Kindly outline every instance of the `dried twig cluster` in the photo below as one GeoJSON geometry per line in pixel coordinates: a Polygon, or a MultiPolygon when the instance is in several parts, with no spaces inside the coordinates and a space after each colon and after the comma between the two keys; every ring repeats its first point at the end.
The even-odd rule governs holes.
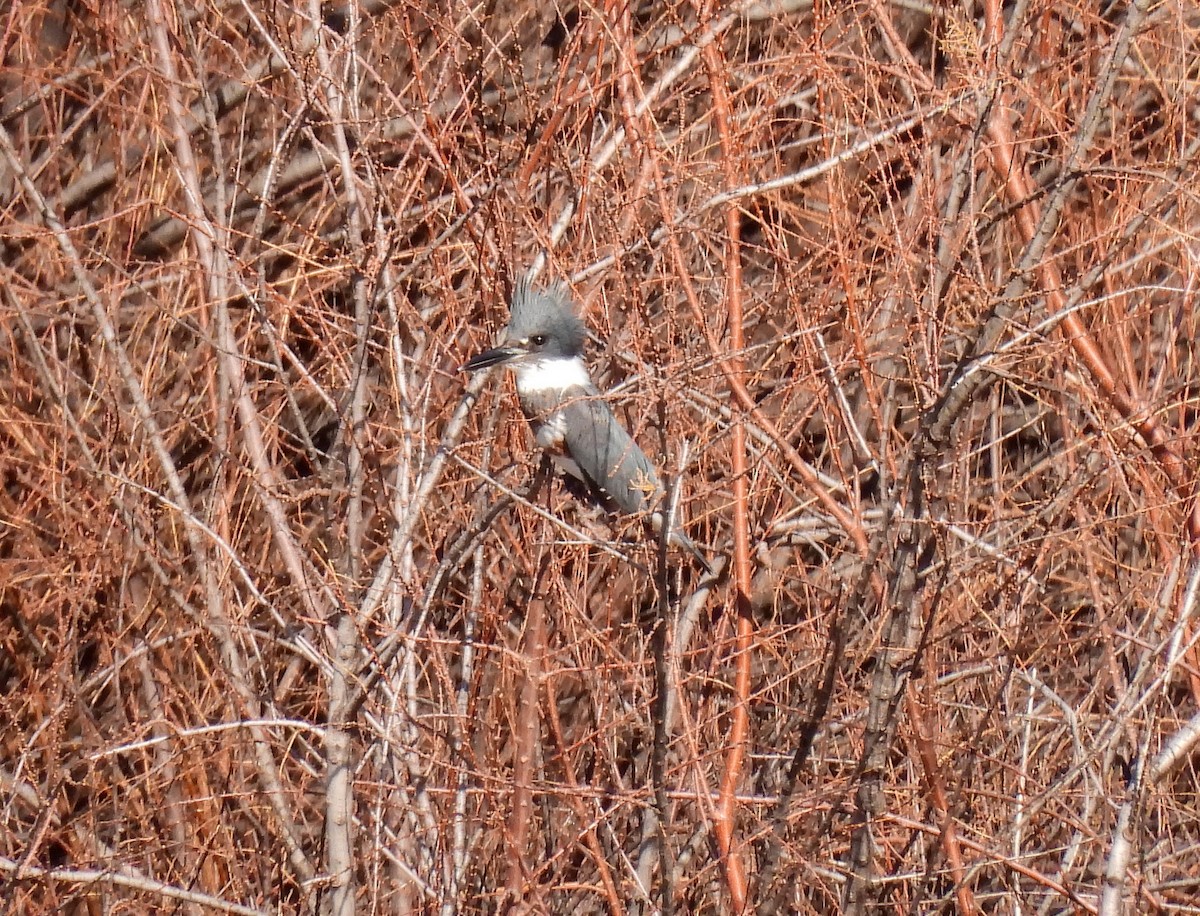
{"type": "Polygon", "coordinates": [[[0,29],[0,362],[0,898],[28,914],[136,907],[194,912],[789,912],[1170,912],[1200,897],[1197,609],[1200,573],[1197,177],[1199,8],[1193,3],[791,2],[588,4],[67,4],[11,3],[0,29]],[[678,481],[680,514],[719,570],[710,577],[537,474],[538,456],[505,381],[456,371],[503,323],[513,279],[530,266],[568,284],[596,338],[588,361],[647,453],[678,481]]]}

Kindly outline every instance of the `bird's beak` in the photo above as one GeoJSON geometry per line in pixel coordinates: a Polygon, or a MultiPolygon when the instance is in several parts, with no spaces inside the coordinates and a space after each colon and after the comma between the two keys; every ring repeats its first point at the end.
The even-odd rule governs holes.
{"type": "Polygon", "coordinates": [[[497,347],[480,353],[461,366],[460,371],[474,372],[511,361],[525,355],[525,350],[515,347],[497,347]]]}

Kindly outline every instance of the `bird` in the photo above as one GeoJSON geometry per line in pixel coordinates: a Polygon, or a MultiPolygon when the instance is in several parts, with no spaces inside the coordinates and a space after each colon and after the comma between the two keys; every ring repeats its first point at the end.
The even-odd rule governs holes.
{"type": "MultiPolygon", "coordinates": [[[[628,515],[645,514],[654,531],[661,532],[664,517],[659,505],[665,492],[654,466],[611,410],[593,382],[582,356],[587,333],[565,286],[558,282],[538,289],[531,274],[524,274],[515,281],[508,323],[502,343],[471,358],[460,369],[471,373],[501,365],[514,373],[519,405],[531,426],[538,446],[551,457],[558,470],[581,482],[595,502],[628,515]]],[[[707,559],[691,538],[673,526],[667,542],[685,549],[695,557],[706,572],[712,571],[707,559]]]]}

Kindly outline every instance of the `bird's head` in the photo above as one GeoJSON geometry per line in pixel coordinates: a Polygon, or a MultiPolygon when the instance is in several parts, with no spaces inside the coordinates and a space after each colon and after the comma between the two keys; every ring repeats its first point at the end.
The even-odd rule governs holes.
{"type": "Polygon", "coordinates": [[[501,345],[478,354],[462,366],[463,371],[473,372],[498,365],[506,365],[517,369],[520,365],[560,359],[573,359],[581,355],[586,337],[586,328],[575,312],[566,288],[558,283],[543,290],[534,288],[530,277],[526,274],[518,280],[514,291],[509,322],[501,345]]]}

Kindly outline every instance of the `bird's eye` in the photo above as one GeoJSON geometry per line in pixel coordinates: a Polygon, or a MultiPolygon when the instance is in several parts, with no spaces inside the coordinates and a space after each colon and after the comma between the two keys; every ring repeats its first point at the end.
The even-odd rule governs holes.
{"type": "Polygon", "coordinates": [[[531,336],[530,341],[531,344],[538,347],[543,346],[546,342],[548,338],[544,335],[539,334],[531,336]]]}

